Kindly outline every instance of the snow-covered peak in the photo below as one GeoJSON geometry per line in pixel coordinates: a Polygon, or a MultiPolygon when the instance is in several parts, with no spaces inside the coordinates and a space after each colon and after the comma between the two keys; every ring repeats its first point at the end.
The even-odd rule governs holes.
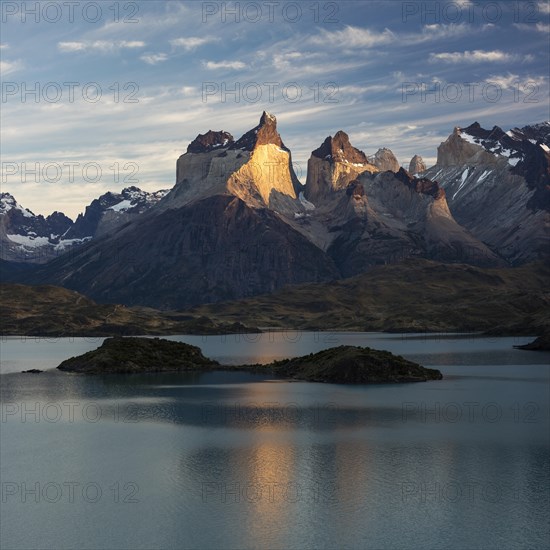
{"type": "Polygon", "coordinates": [[[23,216],[29,218],[34,217],[34,214],[30,211],[22,207],[10,193],[0,193],[0,216],[5,214],[12,209],[20,211],[23,216]]]}

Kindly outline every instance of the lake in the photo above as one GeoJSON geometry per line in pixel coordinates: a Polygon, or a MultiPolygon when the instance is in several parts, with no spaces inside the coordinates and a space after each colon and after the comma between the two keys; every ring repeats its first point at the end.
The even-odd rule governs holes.
{"type": "Polygon", "coordinates": [[[98,347],[103,338],[46,339],[10,337],[1,339],[1,401],[0,448],[1,472],[0,547],[8,549],[387,549],[541,549],[550,547],[550,353],[513,350],[533,338],[495,338],[451,335],[285,332],[254,335],[168,337],[200,346],[205,355],[224,363],[267,362],[277,358],[301,355],[345,343],[385,349],[443,372],[444,380],[399,385],[353,386],[283,381],[241,372],[123,375],[86,377],[50,371],[37,375],[19,373],[28,368],[53,369],[64,359],[98,347]]]}

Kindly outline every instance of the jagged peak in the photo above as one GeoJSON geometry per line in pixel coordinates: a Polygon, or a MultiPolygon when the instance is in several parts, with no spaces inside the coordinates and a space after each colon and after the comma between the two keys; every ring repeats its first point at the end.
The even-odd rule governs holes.
{"type": "Polygon", "coordinates": [[[13,195],[7,192],[2,192],[0,195],[0,214],[5,214],[12,209],[20,211],[23,216],[28,217],[32,217],[36,215],[29,210],[20,205],[17,201],[13,195]]]}
{"type": "Polygon", "coordinates": [[[409,173],[413,175],[417,173],[423,172],[426,170],[426,166],[423,159],[420,155],[416,154],[411,158],[411,160],[409,164],[409,173]]]}
{"type": "Polygon", "coordinates": [[[204,134],[199,134],[189,145],[187,149],[187,153],[204,153],[230,146],[234,143],[234,138],[229,132],[223,131],[214,131],[210,130],[204,134]]]}
{"type": "Polygon", "coordinates": [[[318,158],[329,161],[330,163],[339,162],[349,162],[359,164],[367,164],[368,160],[364,152],[352,146],[349,140],[349,136],[343,131],[339,129],[334,136],[328,136],[319,148],[313,151],[312,155],[318,158]]]}
{"type": "Polygon", "coordinates": [[[392,150],[385,147],[383,147],[378,149],[374,155],[368,157],[370,163],[377,167],[381,171],[388,171],[397,172],[400,168],[399,163],[392,150]]]}
{"type": "Polygon", "coordinates": [[[277,120],[275,116],[264,110],[257,126],[247,132],[238,140],[230,146],[230,149],[240,149],[249,151],[253,151],[257,146],[271,144],[275,145],[289,152],[289,149],[284,145],[280,136],[277,130],[277,120]]]}

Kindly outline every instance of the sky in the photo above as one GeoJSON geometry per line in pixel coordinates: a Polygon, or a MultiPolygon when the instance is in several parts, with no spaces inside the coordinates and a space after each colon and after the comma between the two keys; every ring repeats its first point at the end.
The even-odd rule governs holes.
{"type": "Polygon", "coordinates": [[[338,1],[249,1],[232,2],[170,1],[14,2],[2,0],[0,31],[1,114],[0,147],[2,167],[1,188],[38,215],[60,210],[73,218],[100,194],[135,185],[149,192],[174,186],[176,160],[199,133],[224,129],[237,138],[257,124],[264,109],[276,115],[281,138],[292,151],[295,171],[305,183],[307,159],[326,137],[344,129],[353,145],[370,155],[383,146],[391,149],[406,169],[412,156],[419,153],[429,166],[435,164],[438,146],[458,126],[466,126],[477,120],[486,129],[498,125],[506,130],[550,119],[549,95],[550,5],[549,1],[338,1]]]}

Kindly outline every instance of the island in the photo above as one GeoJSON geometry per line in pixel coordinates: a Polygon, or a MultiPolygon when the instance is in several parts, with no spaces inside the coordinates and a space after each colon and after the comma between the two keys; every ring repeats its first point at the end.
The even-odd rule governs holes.
{"type": "Polygon", "coordinates": [[[538,337],[533,341],[527,344],[523,345],[513,346],[517,349],[536,351],[550,351],[550,330],[538,337]]]}
{"type": "Polygon", "coordinates": [[[113,374],[200,371],[246,371],[274,376],[290,380],[351,384],[370,384],[416,382],[442,379],[441,371],[427,368],[386,351],[375,350],[367,347],[351,346],[339,346],[300,357],[275,361],[268,364],[232,365],[223,365],[204,356],[198,347],[183,343],[157,338],[133,337],[115,337],[106,339],[98,349],[64,360],[57,368],[62,371],[85,374],[113,374]]]}

